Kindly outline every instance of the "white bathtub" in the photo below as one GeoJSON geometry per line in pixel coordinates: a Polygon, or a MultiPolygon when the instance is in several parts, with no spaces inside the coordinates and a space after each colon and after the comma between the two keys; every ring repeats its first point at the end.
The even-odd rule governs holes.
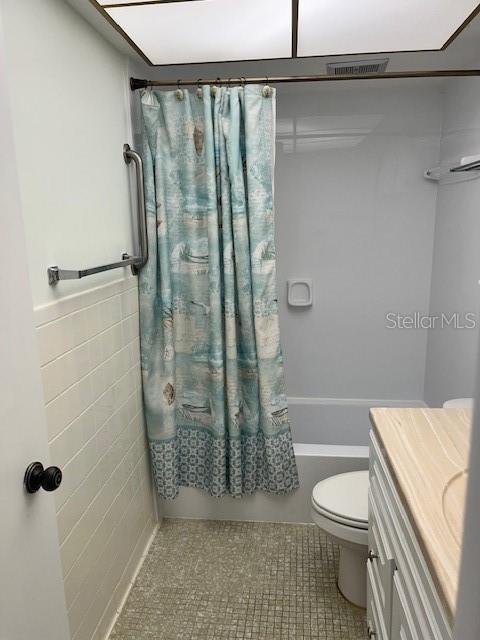
{"type": "Polygon", "coordinates": [[[374,406],[425,406],[422,402],[400,400],[305,398],[289,398],[289,404],[295,452],[300,480],[300,488],[289,496],[273,496],[262,493],[240,499],[226,498],[213,498],[198,489],[182,488],[178,497],[173,501],[159,500],[159,516],[192,518],[292,522],[310,522],[310,499],[312,488],[318,481],[334,474],[368,468],[368,438],[369,426],[368,409],[374,406]]]}

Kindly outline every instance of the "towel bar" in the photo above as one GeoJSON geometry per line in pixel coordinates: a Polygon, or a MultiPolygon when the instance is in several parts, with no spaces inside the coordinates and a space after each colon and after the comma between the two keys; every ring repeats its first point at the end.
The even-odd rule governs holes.
{"type": "Polygon", "coordinates": [[[47,269],[48,277],[48,281],[51,286],[62,280],[80,279],[84,277],[113,269],[129,266],[133,268],[138,268],[142,261],[142,257],[132,256],[128,254],[123,254],[121,261],[116,262],[95,267],[78,270],[71,270],[61,269],[57,266],[52,266],[47,269]]]}

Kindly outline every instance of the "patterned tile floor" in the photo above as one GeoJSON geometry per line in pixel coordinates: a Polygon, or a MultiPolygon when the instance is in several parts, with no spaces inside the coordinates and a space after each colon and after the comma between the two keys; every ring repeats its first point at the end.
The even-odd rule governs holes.
{"type": "Polygon", "coordinates": [[[110,640],[262,640],[366,640],[366,624],[364,611],[348,603],[337,591],[335,571],[339,551],[314,525],[166,519],[158,533],[111,635],[110,640]]]}

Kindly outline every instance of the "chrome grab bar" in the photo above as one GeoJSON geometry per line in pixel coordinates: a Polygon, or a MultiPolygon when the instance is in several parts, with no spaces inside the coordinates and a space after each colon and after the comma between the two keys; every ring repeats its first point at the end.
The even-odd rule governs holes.
{"type": "Polygon", "coordinates": [[[136,151],[132,150],[128,144],[125,144],[123,150],[124,161],[129,165],[132,160],[135,164],[137,188],[137,222],[138,238],[140,253],[138,261],[132,264],[132,273],[137,274],[146,263],[148,259],[148,243],[146,223],[145,195],[144,192],[144,180],[143,163],[141,157],[136,151]]]}
{"type": "Polygon", "coordinates": [[[80,279],[87,276],[114,269],[130,266],[133,274],[138,274],[141,269],[146,263],[148,259],[148,243],[146,225],[146,214],[144,196],[144,187],[143,164],[140,155],[125,144],[123,150],[123,156],[126,163],[134,162],[135,168],[137,187],[137,218],[138,240],[140,252],[138,256],[134,256],[124,253],[121,261],[79,270],[70,270],[62,269],[57,266],[52,266],[47,269],[48,279],[49,285],[55,285],[61,280],[80,279]]]}
{"type": "Polygon", "coordinates": [[[476,171],[480,170],[480,160],[476,160],[474,161],[466,164],[460,165],[450,169],[450,172],[456,173],[461,172],[476,171]]]}
{"type": "Polygon", "coordinates": [[[47,271],[48,275],[48,281],[51,286],[62,280],[80,279],[84,277],[105,271],[117,268],[124,267],[131,265],[133,273],[133,269],[138,267],[142,261],[142,257],[132,256],[131,255],[124,253],[121,261],[95,267],[78,270],[69,270],[61,269],[57,266],[49,267],[47,271]]]}

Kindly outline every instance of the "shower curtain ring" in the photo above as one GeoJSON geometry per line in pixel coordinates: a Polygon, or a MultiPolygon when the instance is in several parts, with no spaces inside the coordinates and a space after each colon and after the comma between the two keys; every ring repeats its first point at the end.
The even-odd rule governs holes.
{"type": "Polygon", "coordinates": [[[272,94],[272,90],[268,83],[269,79],[268,76],[265,76],[265,79],[266,83],[262,91],[262,95],[267,98],[271,96],[272,94]]]}
{"type": "Polygon", "coordinates": [[[175,94],[177,99],[181,101],[182,100],[184,99],[184,95],[183,91],[180,87],[180,79],[178,79],[177,82],[177,88],[175,94]]]}
{"type": "MultiPolygon", "coordinates": [[[[211,86],[211,95],[214,96],[216,95],[217,89],[218,88],[216,85],[212,85],[214,86],[211,86]]],[[[217,83],[215,84],[220,84],[220,79],[221,78],[217,77],[215,82],[217,83]]]]}
{"type": "Polygon", "coordinates": [[[197,89],[196,94],[199,99],[201,99],[203,96],[203,91],[201,85],[202,78],[199,78],[197,81],[197,89]]]}

